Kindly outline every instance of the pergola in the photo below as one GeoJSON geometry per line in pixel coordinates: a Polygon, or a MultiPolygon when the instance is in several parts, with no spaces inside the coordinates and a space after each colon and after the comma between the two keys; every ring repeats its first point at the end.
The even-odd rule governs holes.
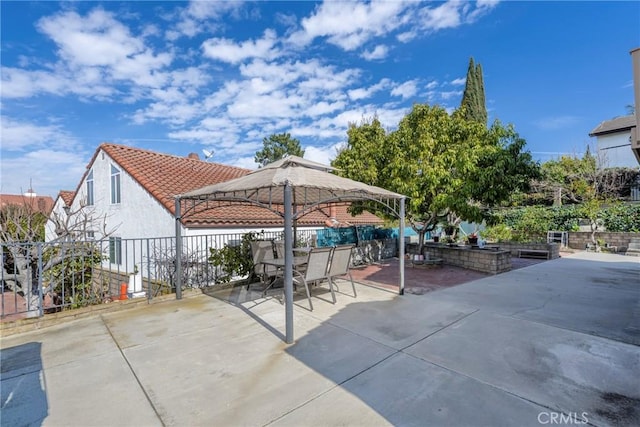
{"type": "MultiPolygon", "coordinates": [[[[284,219],[285,258],[284,275],[286,343],[293,343],[293,225],[295,220],[316,209],[327,206],[362,201],[371,201],[381,204],[400,220],[399,235],[399,294],[404,294],[404,252],[405,202],[406,196],[329,173],[335,168],[294,156],[289,156],[239,178],[208,186],[179,195],[175,197],[176,243],[176,267],[179,272],[182,268],[182,234],[181,220],[185,217],[212,211],[218,208],[235,204],[257,206],[267,209],[284,219]]],[[[176,297],[181,300],[182,274],[176,274],[176,297]]]]}

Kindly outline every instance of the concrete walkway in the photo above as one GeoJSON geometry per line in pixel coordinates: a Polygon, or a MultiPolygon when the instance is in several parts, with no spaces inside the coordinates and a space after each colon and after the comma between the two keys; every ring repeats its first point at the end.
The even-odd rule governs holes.
{"type": "Polygon", "coordinates": [[[640,425],[640,264],[637,258],[603,254],[581,253],[422,295],[397,295],[387,290],[358,285],[358,298],[349,295],[351,286],[342,281],[337,305],[330,304],[328,290],[314,289],[314,312],[308,311],[306,298],[297,297],[294,318],[296,343],[284,345],[284,307],[275,296],[251,300],[253,293],[237,288],[83,319],[37,331],[1,339],[1,426],[45,425],[50,426],[248,426],[281,425],[511,426],[551,424],[640,425]]]}

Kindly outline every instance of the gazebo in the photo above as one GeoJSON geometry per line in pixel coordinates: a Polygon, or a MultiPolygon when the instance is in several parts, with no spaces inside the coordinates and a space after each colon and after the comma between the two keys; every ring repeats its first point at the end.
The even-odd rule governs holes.
{"type": "MultiPolygon", "coordinates": [[[[182,268],[182,234],[181,221],[185,216],[213,212],[218,208],[235,204],[262,207],[282,217],[284,221],[285,260],[284,277],[286,337],[286,343],[293,343],[293,225],[296,220],[313,210],[328,206],[363,201],[371,201],[382,204],[389,212],[399,218],[399,294],[404,294],[404,232],[405,202],[406,196],[330,173],[335,168],[295,156],[289,156],[254,171],[242,177],[194,190],[175,197],[176,245],[176,267],[179,272],[182,268]]],[[[182,275],[176,274],[176,298],[181,299],[182,275]]]]}

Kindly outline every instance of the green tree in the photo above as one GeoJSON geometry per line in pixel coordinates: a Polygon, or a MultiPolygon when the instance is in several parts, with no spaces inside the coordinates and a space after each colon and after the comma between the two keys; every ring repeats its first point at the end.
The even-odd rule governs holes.
{"type": "Polygon", "coordinates": [[[540,165],[534,162],[530,152],[525,150],[526,142],[515,130],[512,125],[504,126],[497,120],[488,130],[486,134],[485,146],[480,155],[475,169],[470,172],[468,183],[470,190],[470,197],[475,203],[476,210],[468,215],[468,219],[479,222],[483,220],[491,222],[492,217],[489,208],[501,206],[506,202],[511,200],[513,196],[530,190],[532,180],[541,178],[540,165]]]}
{"type": "MultiPolygon", "coordinates": [[[[506,128],[497,123],[489,129],[477,122],[467,120],[458,112],[450,115],[441,107],[417,104],[401,121],[396,131],[386,134],[377,118],[349,127],[347,145],[341,149],[333,163],[343,176],[388,189],[408,196],[406,208],[407,220],[419,236],[419,243],[423,242],[425,233],[453,216],[460,220],[482,220],[486,215],[485,203],[497,204],[507,199],[512,191],[525,187],[529,180],[529,174],[537,168],[531,161],[529,153],[520,153],[524,143],[510,127],[506,128]],[[504,178],[505,170],[516,176],[504,178]]],[[[351,206],[355,214],[365,209],[384,217],[385,213],[378,205],[358,203],[351,206]]]]}
{"type": "Polygon", "coordinates": [[[473,58],[470,58],[467,74],[465,87],[461,103],[461,108],[466,119],[476,121],[485,125],[487,124],[487,115],[485,95],[482,68],[480,64],[474,64],[473,58]]]}
{"type": "Polygon", "coordinates": [[[556,160],[551,160],[543,163],[541,169],[542,175],[540,179],[533,182],[532,186],[533,192],[531,197],[541,204],[552,204],[556,205],[585,203],[595,197],[601,200],[620,200],[630,196],[631,188],[640,176],[640,170],[636,168],[608,168],[600,167],[604,162],[593,156],[588,148],[582,157],[574,156],[563,156],[556,160]]]}
{"type": "Polygon", "coordinates": [[[286,154],[302,157],[304,156],[304,151],[300,145],[300,141],[294,138],[293,139],[289,133],[282,133],[278,134],[273,134],[267,138],[263,138],[263,149],[255,153],[254,161],[261,165],[279,160],[286,154]]]}

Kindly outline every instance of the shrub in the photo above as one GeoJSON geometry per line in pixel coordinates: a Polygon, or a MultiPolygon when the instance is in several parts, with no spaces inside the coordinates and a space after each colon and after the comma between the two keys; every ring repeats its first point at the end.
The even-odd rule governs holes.
{"type": "Polygon", "coordinates": [[[249,276],[248,280],[252,279],[252,274],[254,268],[250,242],[256,240],[256,233],[245,233],[242,237],[240,244],[236,246],[227,245],[220,249],[210,248],[210,254],[208,261],[219,268],[219,272],[216,276],[216,281],[224,283],[230,282],[233,277],[242,277],[249,276]]]}
{"type": "Polygon", "coordinates": [[[608,207],[603,210],[602,216],[603,224],[608,231],[617,232],[640,232],[640,205],[631,205],[619,203],[608,207]]]}
{"type": "Polygon", "coordinates": [[[486,228],[482,231],[482,235],[484,238],[493,242],[497,242],[512,241],[512,235],[511,228],[504,224],[498,224],[486,228]]]}

